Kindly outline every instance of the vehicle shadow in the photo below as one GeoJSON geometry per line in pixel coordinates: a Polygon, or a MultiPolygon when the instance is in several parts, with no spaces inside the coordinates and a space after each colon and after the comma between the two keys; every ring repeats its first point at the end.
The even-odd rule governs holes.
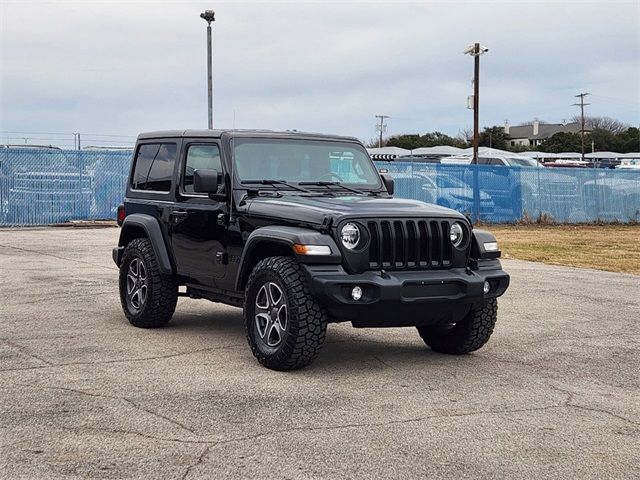
{"type": "MultiPolygon", "coordinates": [[[[329,324],[327,332],[327,337],[321,353],[314,363],[302,371],[309,372],[330,368],[334,371],[342,367],[351,371],[359,369],[415,368],[415,362],[430,360],[437,364],[446,363],[457,363],[462,357],[453,357],[432,351],[423,343],[414,328],[379,329],[354,329],[348,324],[329,324]]],[[[230,308],[223,311],[207,311],[200,309],[195,312],[176,312],[173,321],[165,328],[176,333],[210,337],[213,342],[222,338],[226,340],[237,340],[239,344],[245,341],[245,328],[241,310],[230,308]]]]}

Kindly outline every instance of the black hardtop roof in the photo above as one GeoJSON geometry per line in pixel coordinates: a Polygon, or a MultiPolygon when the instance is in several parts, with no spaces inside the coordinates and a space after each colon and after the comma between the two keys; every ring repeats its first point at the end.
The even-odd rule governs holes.
{"type": "Polygon", "coordinates": [[[189,129],[185,130],[172,130],[145,132],[138,135],[138,140],[161,138],[180,138],[184,137],[199,138],[237,137],[280,138],[315,139],[334,140],[356,142],[361,143],[358,139],[354,137],[305,132],[293,131],[279,131],[248,129],[216,129],[212,130],[202,129],[189,129]]]}

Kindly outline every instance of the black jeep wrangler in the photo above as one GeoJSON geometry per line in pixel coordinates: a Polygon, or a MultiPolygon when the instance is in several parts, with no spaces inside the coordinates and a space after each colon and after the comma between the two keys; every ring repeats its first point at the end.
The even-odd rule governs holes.
{"type": "Polygon", "coordinates": [[[466,218],[456,211],[417,201],[393,198],[393,180],[388,174],[379,174],[362,144],[354,138],[292,132],[191,130],[144,133],[138,137],[124,203],[118,210],[118,222],[122,227],[118,246],[112,252],[119,269],[120,296],[125,315],[134,327],[161,327],[171,320],[179,296],[207,299],[243,308],[249,346],[260,363],[275,370],[290,370],[308,365],[318,354],[329,322],[351,321],[354,327],[388,327],[415,326],[426,344],[436,351],[460,355],[481,348],[488,340],[496,323],[497,299],[508,287],[509,277],[501,268],[496,240],[489,232],[474,229],[466,218]]]}

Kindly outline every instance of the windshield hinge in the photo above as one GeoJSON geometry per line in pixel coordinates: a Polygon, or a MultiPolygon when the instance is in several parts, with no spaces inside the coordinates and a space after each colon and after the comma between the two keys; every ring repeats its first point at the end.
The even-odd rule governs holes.
{"type": "Polygon", "coordinates": [[[321,224],[320,230],[324,233],[329,233],[331,229],[331,227],[333,223],[333,218],[331,217],[325,216],[323,219],[322,226],[321,224]]]}

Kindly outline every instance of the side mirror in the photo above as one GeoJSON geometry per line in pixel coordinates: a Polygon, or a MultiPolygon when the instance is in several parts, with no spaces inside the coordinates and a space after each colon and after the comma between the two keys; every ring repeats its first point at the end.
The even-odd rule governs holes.
{"type": "Polygon", "coordinates": [[[209,169],[198,169],[194,171],[194,192],[199,193],[213,194],[217,193],[220,181],[219,180],[219,174],[217,170],[209,169]]]}
{"type": "Polygon", "coordinates": [[[390,174],[386,173],[382,173],[381,176],[382,179],[385,187],[390,196],[394,194],[394,182],[393,178],[390,174]]]}

